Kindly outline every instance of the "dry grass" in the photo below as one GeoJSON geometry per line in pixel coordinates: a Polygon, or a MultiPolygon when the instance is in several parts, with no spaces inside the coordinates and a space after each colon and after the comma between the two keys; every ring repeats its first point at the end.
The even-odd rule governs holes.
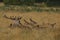
{"type": "MultiPolygon", "coordinates": [[[[0,40],[60,40],[60,31],[59,33],[60,29],[60,16],[59,12],[49,12],[51,11],[47,12],[42,11],[44,12],[34,12],[36,11],[33,12],[22,12],[24,11],[20,12],[16,12],[18,11],[19,11],[19,10],[12,12],[14,11],[10,11],[13,9],[9,10],[7,6],[6,9],[8,10],[4,10],[4,7],[1,8],[3,8],[2,12],[0,8],[0,40]],[[13,16],[18,16],[16,17],[20,16],[23,17],[21,21],[22,24],[24,24],[24,19],[28,21],[29,22],[30,22],[29,18],[32,18],[35,22],[36,20],[37,24],[41,26],[42,27],[44,28],[39,28],[37,29],[36,30],[37,26],[34,30],[34,28],[30,29],[19,28],[18,26],[13,28],[10,28],[9,25],[11,23],[13,23],[13,21],[9,19],[4,18],[3,16],[5,13],[8,17],[13,16]],[[53,28],[51,27],[51,24],[55,23],[57,24],[53,26],[55,27],[53,28]],[[45,28],[43,27],[47,27],[45,28]],[[50,25],[49,25],[49,24],[50,24],[50,25]]],[[[0,6],[3,6],[5,4],[0,4],[0,6]]],[[[39,11],[39,7],[38,10],[37,11],[39,11]]],[[[19,9],[18,6],[17,8],[19,9]]],[[[34,26],[29,26],[32,27],[34,26]]],[[[34,7],[34,9],[35,9],[35,8],[34,7]]],[[[24,10],[25,10],[25,9],[24,8],[24,10]]],[[[31,10],[32,10],[32,9],[31,8],[31,10]]],[[[27,9],[27,11],[28,11],[28,10],[27,9]]],[[[41,11],[41,10],[40,9],[40,11],[41,11]]],[[[48,11],[48,10],[47,9],[47,11],[48,11]]],[[[22,26],[21,25],[21,27],[22,27],[22,26]]]]}
{"type": "Polygon", "coordinates": [[[60,35],[58,28],[59,30],[60,28],[60,14],[58,13],[50,12],[52,13],[46,12],[25,12],[27,13],[20,12],[6,11],[1,11],[0,14],[0,40],[60,40],[59,36],[60,38],[59,34],[60,35]],[[30,22],[29,19],[30,18],[32,18],[35,22],[36,20],[37,24],[42,25],[42,27],[46,27],[48,28],[44,28],[40,29],[42,28],[38,29],[33,29],[32,27],[32,30],[30,29],[31,30],[27,29],[22,29],[17,27],[15,28],[10,28],[9,25],[11,23],[13,23],[13,21],[5,18],[3,17],[4,13],[9,17],[10,16],[18,16],[16,17],[21,16],[23,17],[21,21],[22,24],[24,24],[24,20],[23,22],[24,19],[30,22]],[[52,26],[47,24],[50,23],[51,24],[56,23],[55,27],[54,28],[50,27],[52,26]]]}

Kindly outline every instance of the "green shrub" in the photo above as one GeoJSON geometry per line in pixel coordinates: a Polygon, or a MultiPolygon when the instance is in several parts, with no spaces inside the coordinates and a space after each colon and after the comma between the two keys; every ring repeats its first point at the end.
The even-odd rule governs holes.
{"type": "Polygon", "coordinates": [[[9,4],[9,0],[4,0],[2,1],[6,4],[9,4]]]}
{"type": "Polygon", "coordinates": [[[4,3],[9,5],[10,4],[21,5],[31,5],[36,1],[34,0],[3,0],[4,3]]]}

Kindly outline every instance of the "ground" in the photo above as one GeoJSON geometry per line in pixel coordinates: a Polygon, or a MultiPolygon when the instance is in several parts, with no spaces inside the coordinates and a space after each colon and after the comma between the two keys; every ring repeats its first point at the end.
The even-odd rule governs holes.
{"type": "Polygon", "coordinates": [[[59,36],[60,38],[60,31],[59,33],[60,27],[60,14],[56,12],[24,12],[26,13],[22,12],[18,12],[8,11],[1,11],[0,14],[0,40],[60,40],[59,36]],[[3,16],[5,13],[8,17],[11,16],[18,16],[16,17],[21,16],[22,18],[21,23],[24,24],[24,20],[23,22],[24,19],[28,21],[29,23],[29,18],[32,18],[35,22],[36,20],[37,24],[42,25],[42,27],[46,27],[48,28],[40,29],[33,29],[32,27],[32,30],[30,29],[31,30],[27,29],[22,29],[18,27],[10,28],[9,25],[11,23],[13,23],[13,21],[9,19],[4,18],[3,16]],[[50,24],[56,23],[54,26],[54,28],[50,27],[52,26],[47,24],[49,23],[50,24]]]}

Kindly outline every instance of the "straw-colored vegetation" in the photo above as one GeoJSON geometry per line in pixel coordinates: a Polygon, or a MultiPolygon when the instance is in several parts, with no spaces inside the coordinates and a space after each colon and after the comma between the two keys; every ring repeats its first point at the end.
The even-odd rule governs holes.
{"type": "Polygon", "coordinates": [[[60,31],[60,13],[59,13],[59,8],[57,12],[57,9],[53,8],[53,10],[52,9],[50,10],[50,9],[46,10],[47,8],[45,10],[42,8],[42,9],[39,9],[39,7],[37,8],[37,7],[27,7],[27,6],[3,6],[3,7],[0,7],[1,9],[0,9],[0,40],[60,40],[60,32],[59,31],[60,31]],[[5,14],[8,17],[12,16],[13,17],[13,16],[19,17],[19,16],[22,17],[21,22],[23,24],[23,26],[20,26],[18,27],[18,26],[15,27],[14,25],[13,27],[10,27],[10,24],[13,23],[13,20],[7,19],[4,17],[5,14]],[[26,20],[27,22],[32,22],[30,21],[30,17],[33,21],[37,22],[37,24],[33,24],[34,26],[31,25],[26,25],[24,20],[26,20]],[[36,25],[39,25],[39,26],[36,26],[36,25]],[[23,26],[24,26],[24,27],[23,26]]]}

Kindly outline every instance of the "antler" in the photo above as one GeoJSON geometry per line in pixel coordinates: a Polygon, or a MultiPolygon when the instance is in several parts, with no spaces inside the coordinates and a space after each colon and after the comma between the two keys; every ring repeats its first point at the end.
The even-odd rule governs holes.
{"type": "Polygon", "coordinates": [[[11,17],[13,16],[7,17],[6,15],[2,16],[8,19],[14,20],[16,19],[11,17]]]}
{"type": "Polygon", "coordinates": [[[30,21],[35,24],[37,24],[37,22],[33,21],[30,17],[30,21]]]}
{"type": "Polygon", "coordinates": [[[6,19],[11,19],[5,15],[2,17],[8,18],[6,19]]]}
{"type": "Polygon", "coordinates": [[[24,22],[28,24],[29,24],[31,23],[27,22],[24,18],[24,22]]]}

